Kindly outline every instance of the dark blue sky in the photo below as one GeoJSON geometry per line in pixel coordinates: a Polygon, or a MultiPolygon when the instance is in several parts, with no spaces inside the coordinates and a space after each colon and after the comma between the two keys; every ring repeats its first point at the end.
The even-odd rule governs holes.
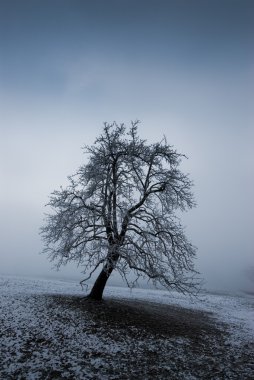
{"type": "Polygon", "coordinates": [[[163,1],[93,0],[89,1],[65,0],[8,0],[0,2],[0,72],[1,184],[1,239],[0,266],[4,272],[48,272],[50,265],[37,253],[41,248],[38,232],[48,194],[66,182],[66,176],[73,173],[83,160],[80,145],[92,143],[99,132],[104,121],[128,122],[135,119],[141,119],[140,134],[150,141],[158,140],[165,134],[171,144],[190,157],[184,165],[194,179],[198,208],[185,217],[188,234],[199,248],[198,265],[210,285],[218,284],[223,288],[235,283],[240,285],[244,270],[253,262],[253,180],[253,146],[254,2],[245,0],[187,0],[163,1]],[[228,262],[232,263],[232,269],[228,271],[228,262]]]}
{"type": "Polygon", "coordinates": [[[1,83],[7,92],[14,91],[29,93],[36,91],[50,94],[61,95],[66,85],[65,73],[63,69],[64,62],[77,62],[81,60],[84,65],[96,64],[101,68],[112,65],[130,65],[131,70],[141,66],[153,66],[165,70],[172,66],[189,73],[219,71],[223,74],[239,75],[243,80],[247,80],[252,63],[253,53],[253,35],[254,31],[253,12],[254,5],[252,1],[229,0],[215,1],[199,0],[155,1],[70,1],[62,0],[40,1],[32,0],[14,1],[1,1],[0,25],[1,57],[1,83]]]}

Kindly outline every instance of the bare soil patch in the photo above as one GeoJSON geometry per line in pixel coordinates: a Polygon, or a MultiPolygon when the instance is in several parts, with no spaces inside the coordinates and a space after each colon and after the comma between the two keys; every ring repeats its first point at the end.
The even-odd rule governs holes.
{"type": "Polygon", "coordinates": [[[221,335],[221,329],[225,333],[226,329],[226,325],[216,322],[212,313],[169,305],[145,301],[125,299],[108,299],[101,301],[93,301],[89,299],[84,299],[77,297],[55,296],[57,302],[61,303],[67,307],[75,308],[89,313],[92,319],[99,325],[103,326],[107,325],[111,329],[123,329],[131,332],[135,328],[144,332],[145,335],[149,334],[166,337],[182,337],[194,339],[201,338],[205,335],[221,335]]]}

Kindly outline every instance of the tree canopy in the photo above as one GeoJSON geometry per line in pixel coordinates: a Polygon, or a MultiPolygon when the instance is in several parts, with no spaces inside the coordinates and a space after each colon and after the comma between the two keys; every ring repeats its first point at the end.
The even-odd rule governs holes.
{"type": "Polygon", "coordinates": [[[148,278],[155,284],[182,292],[195,292],[198,287],[193,261],[196,249],[187,239],[178,217],[178,210],[184,211],[195,206],[192,191],[192,183],[188,175],[179,170],[179,165],[184,156],[168,145],[165,136],[160,142],[149,144],[138,136],[138,122],[133,122],[129,129],[123,124],[105,123],[103,131],[92,146],[85,146],[84,150],[88,157],[88,162],[82,165],[74,175],[69,178],[69,185],[51,194],[49,205],[54,211],[46,217],[46,222],[41,231],[45,246],[44,250],[49,256],[50,260],[56,261],[58,267],[74,260],[82,267],[84,272],[88,274],[87,281],[98,267],[102,268],[90,294],[90,298],[101,299],[106,282],[113,270],[117,270],[129,285],[128,273],[135,273],[137,279],[141,276],[148,278]]]}

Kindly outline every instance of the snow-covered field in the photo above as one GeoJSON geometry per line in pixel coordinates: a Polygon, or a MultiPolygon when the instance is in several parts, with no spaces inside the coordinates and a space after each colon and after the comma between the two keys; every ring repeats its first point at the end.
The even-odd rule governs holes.
{"type": "Polygon", "coordinates": [[[117,287],[108,287],[105,292],[105,303],[93,303],[81,299],[84,295],[78,283],[70,282],[0,276],[0,379],[116,379],[254,379],[254,297],[245,295],[224,295],[204,294],[197,300],[192,300],[188,297],[164,291],[143,289],[128,289],[117,287]]]}

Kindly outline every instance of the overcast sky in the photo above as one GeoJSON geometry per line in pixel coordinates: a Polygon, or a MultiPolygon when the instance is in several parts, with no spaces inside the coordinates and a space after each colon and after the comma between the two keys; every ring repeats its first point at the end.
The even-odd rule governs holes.
{"type": "MultiPolygon", "coordinates": [[[[198,207],[183,217],[189,238],[198,248],[197,268],[201,271],[207,286],[225,289],[246,287],[245,271],[254,264],[254,163],[253,154],[254,132],[253,76],[254,72],[254,2],[245,0],[90,0],[15,0],[0,1],[0,155],[0,273],[43,275],[55,275],[46,257],[39,255],[42,245],[38,234],[49,193],[67,183],[66,177],[74,172],[85,160],[80,146],[92,143],[100,132],[104,121],[129,122],[136,119],[141,120],[140,135],[152,143],[166,135],[169,143],[190,158],[183,165],[183,169],[189,172],[195,183],[194,191],[198,207]]],[[[59,274],[80,278],[82,269],[71,265],[59,274]]]]}

